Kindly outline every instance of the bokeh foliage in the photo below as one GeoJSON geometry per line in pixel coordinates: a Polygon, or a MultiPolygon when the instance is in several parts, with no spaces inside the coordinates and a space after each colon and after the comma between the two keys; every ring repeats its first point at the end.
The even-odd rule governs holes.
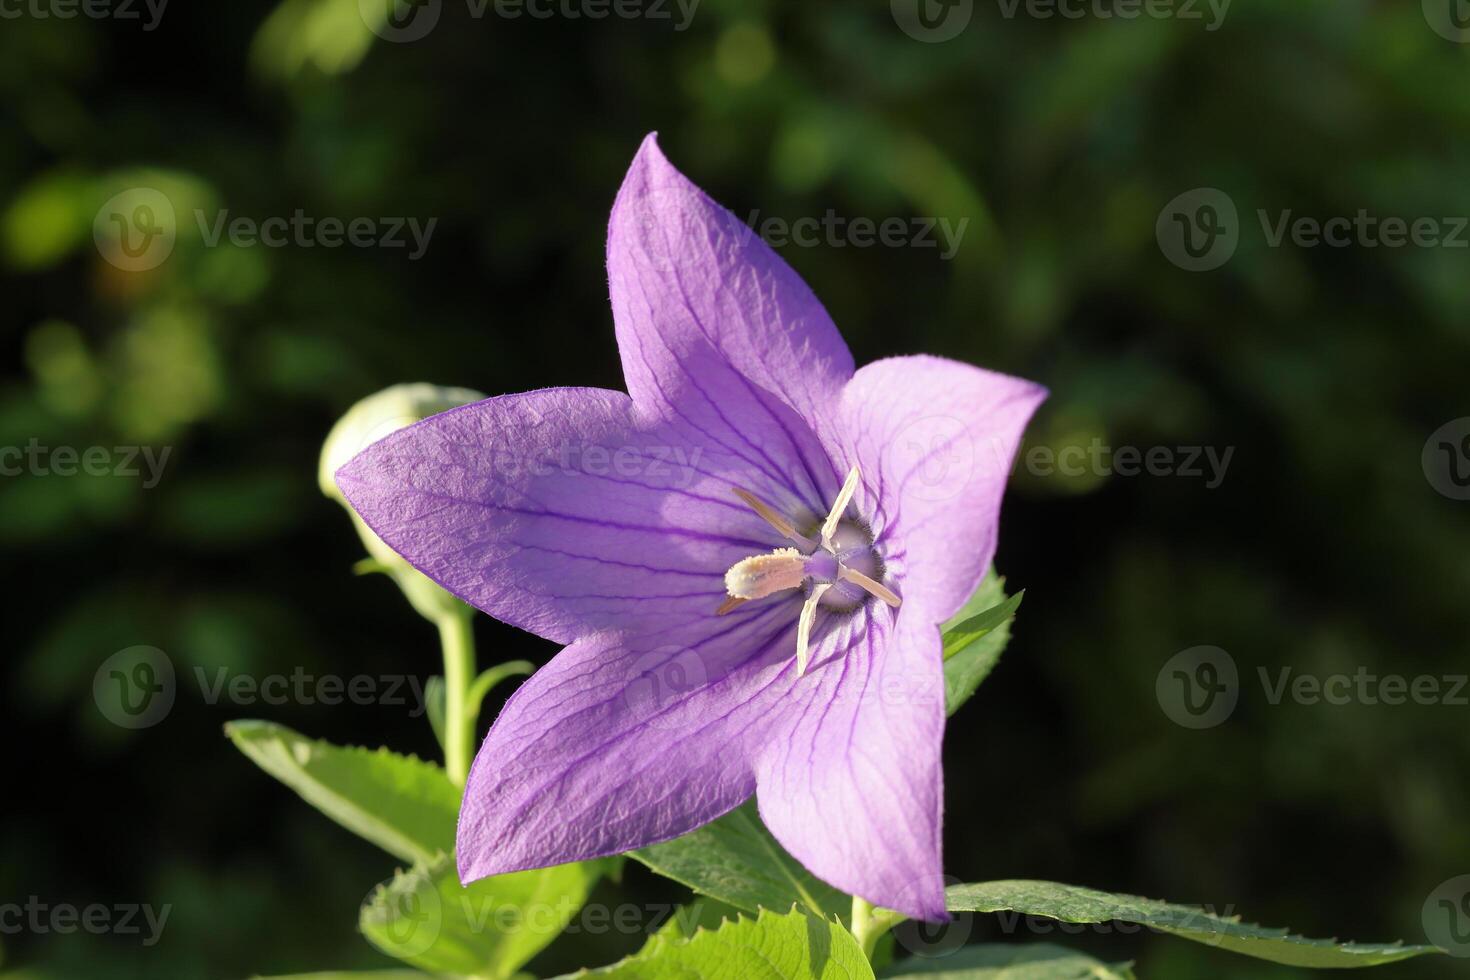
{"type": "MultiPolygon", "coordinates": [[[[1470,517],[1426,483],[1418,456],[1430,431],[1467,411],[1463,373],[1470,360],[1470,255],[1453,249],[1268,248],[1254,213],[1470,215],[1470,51],[1431,32],[1417,2],[1263,0],[1235,5],[1217,32],[1183,20],[1007,19],[989,2],[956,40],[923,45],[898,30],[884,3],[702,1],[686,32],[665,21],[471,18],[454,2],[427,39],[390,45],[367,31],[352,0],[170,5],[159,23],[19,17],[0,28],[0,263],[5,279],[0,445],[172,447],[164,478],[0,478],[0,528],[8,579],[4,707],[12,758],[0,845],[0,896],[173,905],[165,940],[149,950],[122,936],[3,936],[3,965],[26,977],[200,977],[385,964],[355,934],[357,904],[388,872],[372,849],[342,834],[239,759],[218,726],[259,714],[327,739],[432,753],[429,725],[399,708],[207,705],[189,682],[165,723],[134,733],[107,724],[90,697],[93,670],[111,652],[140,643],[166,649],[181,673],[434,673],[435,639],[386,580],[349,574],[361,552],[348,521],[313,486],[319,442],[346,406],[390,382],[428,380],[497,392],[564,384],[620,385],[601,262],[606,217],[621,174],[644,132],[657,129],[672,160],[742,216],[943,217],[970,222],[952,262],[925,248],[783,248],[826,303],[860,360],[926,350],[1040,379],[1054,391],[1028,444],[1236,447],[1219,489],[1185,478],[1016,475],[997,565],[1026,596],[1006,658],[948,733],[947,863],[959,879],[1046,878],[1234,908],[1309,933],[1420,940],[1419,905],[1441,880],[1470,869],[1467,707],[1269,705],[1256,671],[1454,673],[1470,662],[1470,517]],[[402,250],[206,247],[191,213],[289,217],[298,208],[313,216],[439,218],[427,255],[413,263],[402,250]],[[1240,708],[1224,726],[1196,733],[1173,726],[1155,703],[1155,673],[1175,651],[1206,642],[1231,651],[1245,681],[1240,708]],[[126,274],[100,259],[90,229],[102,200],[138,184],[163,190],[181,215],[176,252],[156,271],[126,274]],[[1199,185],[1229,192],[1244,218],[1240,250],[1222,270],[1192,275],[1167,263],[1153,237],[1163,203],[1199,185]]],[[[1137,959],[1145,977],[1292,976],[1175,943],[1088,936],[1098,956],[1137,959]]],[[[549,644],[481,620],[484,659],[546,658],[549,644]]],[[[638,939],[582,934],[546,970],[614,960],[638,939]]],[[[637,901],[679,896],[636,870],[623,883],[637,901]]],[[[1443,976],[1444,962],[1396,966],[1403,977],[1443,976]]]]}

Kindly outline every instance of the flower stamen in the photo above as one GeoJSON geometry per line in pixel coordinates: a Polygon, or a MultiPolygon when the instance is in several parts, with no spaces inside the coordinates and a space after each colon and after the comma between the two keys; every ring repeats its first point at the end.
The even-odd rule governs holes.
{"type": "Polygon", "coordinates": [[[831,510],[821,528],[821,546],[834,554],[836,553],[833,537],[860,481],[860,474],[858,468],[853,466],[838,494],[831,510]]]}
{"type": "MultiPolygon", "coordinates": [[[[849,564],[856,561],[875,575],[881,575],[882,563],[870,545],[863,547],[859,529],[842,521],[862,479],[856,465],[849,472],[820,530],[818,542],[800,533],[795,525],[753,494],[737,488],[733,492],[773,528],[800,547],[786,547],[740,560],[725,573],[725,584],[728,595],[715,612],[723,616],[751,600],[765,598],[780,592],[811,587],[797,620],[796,675],[804,675],[810,659],[811,636],[817,612],[830,591],[843,581],[897,609],[902,599],[876,578],[849,564]]],[[[848,588],[836,594],[835,601],[826,603],[830,611],[849,612],[863,601],[848,588]]]]}
{"type": "Polygon", "coordinates": [[[810,636],[818,605],[822,597],[831,587],[830,583],[823,583],[815,586],[803,606],[798,623],[796,659],[796,669],[798,677],[804,675],[808,663],[810,636]]]}
{"type": "Polygon", "coordinates": [[[734,493],[768,523],[784,536],[805,548],[815,549],[816,543],[798,532],[794,525],[759,498],[745,490],[734,487],[734,493]]]}
{"type": "Polygon", "coordinates": [[[726,615],[745,603],[750,600],[744,598],[732,596],[728,596],[715,611],[716,616],[722,616],[726,615]]]}
{"type": "Polygon", "coordinates": [[[898,608],[901,604],[901,599],[894,592],[870,577],[854,569],[845,566],[840,568],[838,575],[841,579],[852,583],[894,608],[898,608]]]}

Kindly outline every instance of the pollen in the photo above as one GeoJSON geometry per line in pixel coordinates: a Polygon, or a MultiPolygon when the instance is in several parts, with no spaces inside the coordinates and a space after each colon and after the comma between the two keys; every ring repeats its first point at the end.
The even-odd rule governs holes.
{"type": "Polygon", "coordinates": [[[726,571],[725,584],[730,597],[747,600],[764,598],[777,592],[801,587],[807,575],[805,557],[796,548],[781,548],[769,553],[744,559],[726,571]]]}

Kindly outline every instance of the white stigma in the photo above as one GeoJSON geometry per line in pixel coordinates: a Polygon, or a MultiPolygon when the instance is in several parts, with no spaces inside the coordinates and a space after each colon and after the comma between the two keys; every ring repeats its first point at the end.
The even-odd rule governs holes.
{"type": "MultiPolygon", "coordinates": [[[[717,615],[724,615],[746,602],[804,586],[810,577],[808,565],[818,551],[825,552],[835,564],[837,579],[849,582],[896,608],[902,601],[893,591],[871,577],[845,565],[836,540],[837,531],[860,482],[859,469],[853,466],[820,530],[820,541],[814,541],[799,532],[793,524],[763,501],[746,491],[736,488],[735,493],[772,527],[797,545],[742,559],[726,572],[725,583],[728,597],[717,610],[717,615]]],[[[821,581],[814,584],[802,608],[798,621],[796,661],[798,677],[803,675],[808,665],[811,633],[821,600],[833,586],[834,581],[821,581]]]]}

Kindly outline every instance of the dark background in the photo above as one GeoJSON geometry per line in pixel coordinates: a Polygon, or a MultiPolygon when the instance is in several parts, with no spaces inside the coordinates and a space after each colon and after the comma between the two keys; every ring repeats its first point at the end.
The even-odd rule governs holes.
{"type": "MultiPolygon", "coordinates": [[[[1424,942],[1421,905],[1442,881],[1470,871],[1468,706],[1270,704],[1256,670],[1421,675],[1467,670],[1470,505],[1435,492],[1419,461],[1430,432],[1466,414],[1470,249],[1269,246],[1255,215],[1442,217],[1470,214],[1470,48],[1437,35],[1417,1],[1237,0],[1219,30],[1179,19],[1038,19],[978,0],[969,28],[945,43],[921,43],[901,31],[884,3],[702,1],[685,31],[674,20],[472,19],[457,0],[423,41],[389,44],[366,31],[353,0],[173,4],[154,31],[137,21],[21,17],[0,20],[0,445],[173,447],[163,481],[27,475],[0,479],[0,540],[6,552],[0,901],[172,905],[161,943],[146,950],[131,936],[0,936],[4,970],[16,977],[224,977],[391,964],[356,936],[356,907],[393,861],[329,822],[240,756],[219,731],[230,717],[266,716],[322,738],[436,754],[428,725],[399,707],[206,704],[191,679],[194,666],[246,674],[436,674],[436,638],[385,578],[349,574],[362,550],[345,515],[314,484],[320,440],[353,401],[393,382],[427,380],[495,393],[556,385],[621,386],[602,267],[606,217],[626,165],[650,129],[679,167],[741,216],[970,219],[959,251],[832,242],[780,250],[823,299],[860,361],[925,350],[1038,379],[1053,389],[1027,444],[1235,448],[1226,478],[1016,475],[1005,512],[998,566],[1026,596],[1006,658],[947,733],[947,866],[960,879],[1039,877],[1213,906],[1315,936],[1424,942]],[[191,217],[194,207],[246,216],[438,217],[427,255],[412,263],[402,249],[205,248],[191,217]],[[102,260],[90,230],[101,201],[136,184],[163,189],[180,211],[177,249],[156,271],[126,274],[102,260]],[[182,674],[178,703],[163,723],[134,733],[108,724],[90,695],[94,671],[113,652],[138,643],[163,648],[182,674]],[[1194,732],[1171,723],[1155,698],[1155,678],[1171,655],[1201,643],[1229,650],[1243,678],[1239,707],[1225,724],[1194,732]],[[1171,265],[1154,239],[1160,209],[1196,186],[1223,189],[1240,209],[1239,250],[1221,269],[1193,274],[1171,265]]],[[[1169,938],[1085,935],[1079,945],[1138,963],[1146,977],[1284,977],[1298,974],[1169,938]]],[[[638,943],[628,937],[569,938],[537,972],[609,962],[638,943]]],[[[481,617],[481,662],[550,656],[552,645],[481,617]]],[[[680,890],[633,867],[606,900],[678,901],[680,890]]],[[[1384,967],[1392,977],[1455,976],[1460,960],[1384,967]]]]}

